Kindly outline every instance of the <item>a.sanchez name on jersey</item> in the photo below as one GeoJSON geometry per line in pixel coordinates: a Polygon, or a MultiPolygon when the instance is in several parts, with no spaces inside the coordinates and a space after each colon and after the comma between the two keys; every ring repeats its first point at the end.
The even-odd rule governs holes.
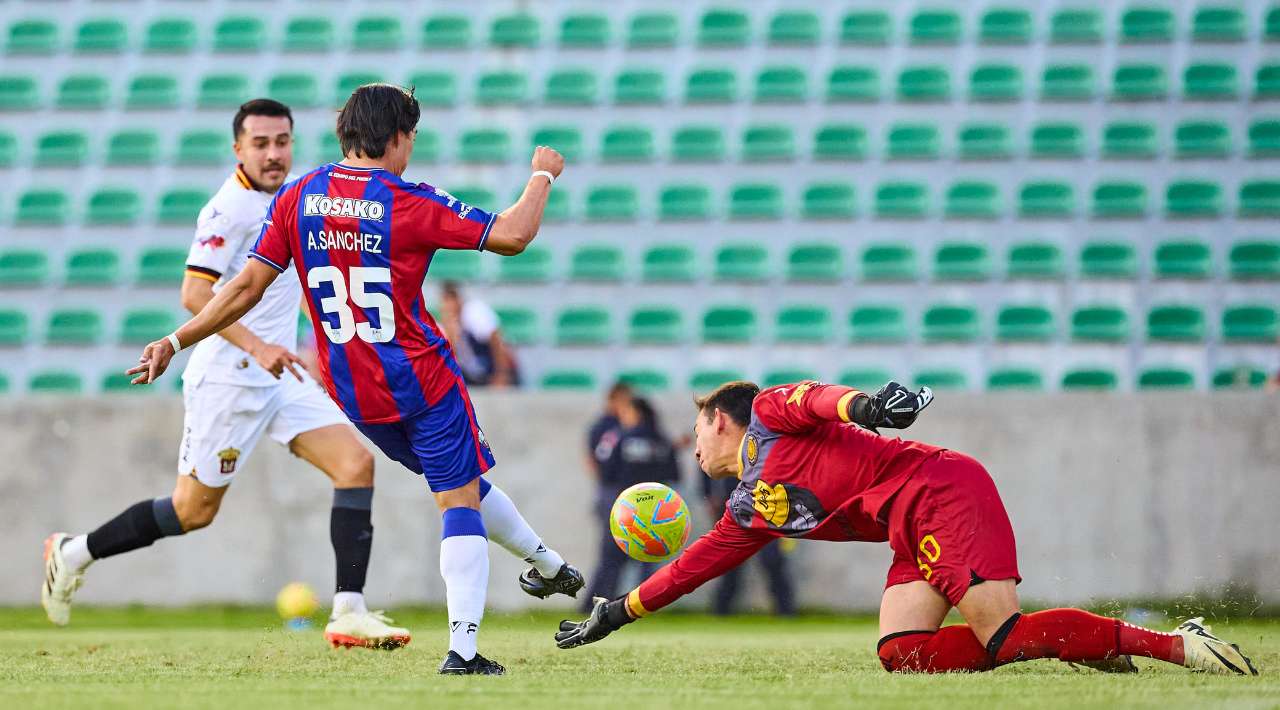
{"type": "MultiPolygon", "coordinates": [[[[196,230],[186,263],[186,275],[213,281],[215,292],[242,270],[247,262],[248,251],[257,241],[273,195],[256,189],[239,166],[198,214],[196,230]]],[[[205,381],[246,386],[270,386],[280,384],[271,374],[261,367],[245,352],[221,337],[211,337],[195,346],[183,375],[184,381],[194,384],[205,381]]],[[[294,278],[279,278],[270,285],[259,302],[239,322],[264,341],[297,351],[297,321],[302,295],[300,283],[294,278]]]]}

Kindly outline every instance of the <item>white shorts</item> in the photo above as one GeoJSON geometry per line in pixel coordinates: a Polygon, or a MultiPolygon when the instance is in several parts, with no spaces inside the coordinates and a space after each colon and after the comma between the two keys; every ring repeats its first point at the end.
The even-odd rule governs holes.
{"type": "Polygon", "coordinates": [[[184,429],[178,460],[178,475],[192,475],[202,484],[212,487],[223,487],[229,484],[264,432],[281,445],[286,445],[299,434],[332,425],[350,423],[347,418],[318,384],[304,373],[304,381],[300,382],[286,371],[279,386],[251,387],[203,381],[196,384],[184,383],[183,393],[185,410],[184,429]]]}

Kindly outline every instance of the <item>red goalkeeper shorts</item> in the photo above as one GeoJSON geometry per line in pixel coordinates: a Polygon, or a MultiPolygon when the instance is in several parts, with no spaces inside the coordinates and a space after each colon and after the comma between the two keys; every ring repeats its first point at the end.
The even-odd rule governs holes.
{"type": "Polygon", "coordinates": [[[1018,573],[1014,534],[1006,511],[991,476],[977,460],[960,453],[948,450],[926,460],[895,496],[890,505],[888,519],[889,542],[894,553],[885,588],[918,580],[926,580],[940,591],[954,607],[974,583],[983,580],[1021,579],[1018,573]]]}

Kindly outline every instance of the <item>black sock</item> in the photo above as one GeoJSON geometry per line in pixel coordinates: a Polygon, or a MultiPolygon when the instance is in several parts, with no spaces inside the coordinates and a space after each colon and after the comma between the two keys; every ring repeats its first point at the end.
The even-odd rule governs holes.
{"type": "Polygon", "coordinates": [[[95,560],[120,554],[148,546],[161,537],[183,534],[171,498],[159,498],[152,500],[145,500],[135,504],[87,535],[87,547],[90,554],[95,560]]]}
{"type": "Polygon", "coordinates": [[[331,542],[335,553],[336,567],[336,592],[362,592],[365,584],[371,551],[373,528],[371,521],[372,486],[364,488],[335,489],[330,528],[331,542]]]}

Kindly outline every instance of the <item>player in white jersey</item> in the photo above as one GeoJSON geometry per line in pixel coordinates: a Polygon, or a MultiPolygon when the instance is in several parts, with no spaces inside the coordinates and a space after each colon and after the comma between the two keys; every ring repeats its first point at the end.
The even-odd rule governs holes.
{"type": "MultiPolygon", "coordinates": [[[[238,322],[196,346],[183,375],[185,416],[175,487],[172,496],[139,502],[91,533],[73,536],[56,532],[46,540],[42,602],[51,622],[62,626],[69,622],[71,599],[91,561],[151,545],[158,538],[182,534],[210,525],[232,479],[263,433],[330,476],[335,487],[330,529],[337,565],[337,582],[332,616],[324,634],[332,645],[395,648],[410,642],[408,630],[391,626],[385,615],[367,610],[362,594],[371,550],[372,530],[373,459],[333,400],[296,363],[298,320],[302,296],[299,280],[281,278],[268,288],[261,301],[238,322]]],[[[182,287],[182,305],[195,314],[213,298],[219,287],[241,271],[256,240],[274,193],[291,177],[293,120],[287,106],[265,98],[243,104],[233,121],[234,148],[239,165],[199,214],[182,287]]]]}

